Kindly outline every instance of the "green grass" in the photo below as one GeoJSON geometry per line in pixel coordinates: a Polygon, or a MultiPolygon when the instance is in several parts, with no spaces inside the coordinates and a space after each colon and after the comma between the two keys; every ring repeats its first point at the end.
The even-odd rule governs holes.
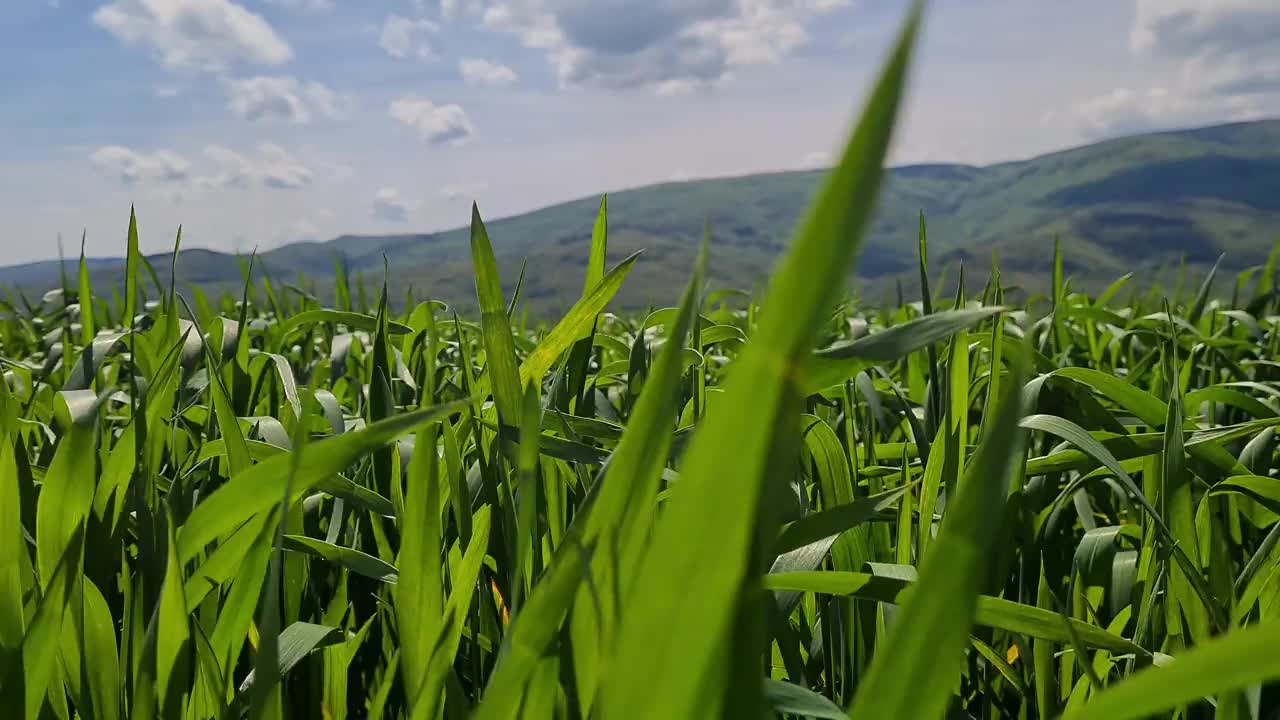
{"type": "Polygon", "coordinates": [[[526,322],[533,268],[511,283],[476,208],[470,234],[476,318],[435,299],[394,306],[385,285],[375,294],[340,273],[331,301],[256,278],[248,261],[239,293],[180,293],[139,256],[136,223],[130,219],[124,289],[101,293],[85,261],[39,306],[9,302],[0,333],[0,706],[17,718],[746,718],[1260,718],[1280,705],[1280,469],[1274,431],[1280,424],[1280,324],[1274,259],[1239,276],[1231,301],[1214,299],[1210,281],[1164,299],[1120,281],[1103,294],[1080,293],[1059,254],[1046,296],[1014,305],[995,263],[986,283],[942,282],[927,261],[928,229],[920,225],[920,302],[868,306],[841,293],[870,227],[919,18],[910,16],[837,166],[825,179],[760,293],[712,291],[708,242],[692,264],[679,304],[639,314],[603,312],[646,264],[642,256],[615,261],[606,203],[580,249],[587,265],[573,306],[552,326],[526,322]]]}

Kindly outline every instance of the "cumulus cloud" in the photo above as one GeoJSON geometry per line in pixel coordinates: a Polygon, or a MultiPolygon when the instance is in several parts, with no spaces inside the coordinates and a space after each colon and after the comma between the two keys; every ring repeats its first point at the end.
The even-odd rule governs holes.
{"type": "Polygon", "coordinates": [[[90,154],[90,161],[95,165],[116,174],[122,182],[129,184],[143,182],[181,182],[189,176],[190,166],[186,159],[174,152],[162,149],[151,152],[143,152],[119,145],[108,145],[99,148],[90,154]]]}
{"type": "Polygon", "coordinates": [[[1137,0],[1134,22],[1130,35],[1130,47],[1137,52],[1182,56],[1203,52],[1226,54],[1280,44],[1280,7],[1269,0],[1137,0]]]}
{"type": "Polygon", "coordinates": [[[1183,61],[1184,79],[1197,90],[1226,95],[1239,95],[1280,92],[1280,6],[1270,0],[1139,0],[1130,36],[1130,49],[1141,55],[1165,57],[1183,61]]]}
{"type": "Polygon", "coordinates": [[[203,151],[204,162],[196,169],[181,154],[168,150],[141,151],[121,145],[106,145],[91,152],[89,159],[94,165],[115,175],[125,184],[145,184],[156,190],[171,193],[168,197],[180,197],[185,191],[193,189],[250,189],[256,187],[275,189],[291,189],[305,187],[313,182],[314,172],[286,149],[275,143],[262,142],[246,153],[218,145],[207,145],[203,151]]]}
{"type": "Polygon", "coordinates": [[[809,41],[808,25],[850,3],[845,0],[505,0],[490,5],[482,15],[485,27],[517,34],[526,47],[545,51],[562,85],[622,89],[649,87],[663,94],[678,94],[714,85],[728,78],[736,67],[775,63],[809,41]]]}
{"type": "Polygon", "coordinates": [[[371,214],[374,218],[385,222],[402,223],[407,222],[410,210],[410,205],[402,196],[398,189],[394,187],[383,187],[376,192],[372,203],[371,214]]]}
{"type": "Polygon", "coordinates": [[[262,16],[231,0],[114,0],[96,9],[92,21],[126,44],[146,49],[167,67],[206,70],[221,70],[237,63],[275,66],[288,62],[293,56],[291,48],[262,16]]]}
{"type": "Polygon", "coordinates": [[[247,189],[257,186],[273,189],[295,189],[311,184],[314,173],[284,148],[274,143],[264,142],[258,144],[251,155],[247,155],[216,144],[204,148],[204,155],[218,170],[212,175],[198,178],[197,183],[203,186],[227,189],[247,189]]]}
{"type": "Polygon", "coordinates": [[[1107,93],[1082,100],[1072,106],[1071,111],[1081,131],[1086,137],[1095,138],[1146,131],[1159,126],[1171,112],[1179,101],[1164,88],[1152,88],[1142,92],[1126,88],[1117,88],[1107,93]]]}
{"type": "Polygon", "coordinates": [[[456,104],[438,105],[427,99],[412,95],[408,95],[392,101],[389,107],[389,113],[391,117],[416,131],[422,139],[433,145],[448,143],[460,143],[473,134],[474,130],[464,110],[456,104]]]}
{"type": "Polygon", "coordinates": [[[483,59],[467,58],[459,61],[459,70],[465,82],[475,85],[506,85],[514,82],[519,78],[514,70],[505,65],[483,59]]]}
{"type": "Polygon", "coordinates": [[[414,19],[392,14],[385,19],[379,36],[379,45],[387,54],[397,58],[405,58],[413,55],[423,60],[428,60],[434,57],[430,45],[423,39],[424,35],[435,33],[440,28],[428,19],[414,19]]]}
{"type": "MultiPolygon", "coordinates": [[[[1140,91],[1127,88],[1116,88],[1109,92],[1077,102],[1070,109],[1070,113],[1082,135],[1089,139],[1095,139],[1192,125],[1224,120],[1244,120],[1255,119],[1263,114],[1262,108],[1255,99],[1248,97],[1232,97],[1218,98],[1155,87],[1140,91]]],[[[1056,116],[1046,116],[1043,121],[1050,123],[1056,116]]]]}
{"type": "Polygon", "coordinates": [[[1141,89],[1119,88],[1075,103],[1068,114],[1077,121],[1082,134],[1089,138],[1187,125],[1223,119],[1246,120],[1280,110],[1280,5],[1270,0],[1138,0],[1129,39],[1130,51],[1138,57],[1171,59],[1181,69],[1175,80],[1166,86],[1141,89]]]}
{"type": "Polygon", "coordinates": [[[250,121],[276,120],[298,124],[307,124],[317,115],[333,119],[342,116],[347,100],[323,84],[316,82],[301,82],[293,76],[257,76],[228,81],[229,108],[238,115],[250,121]]]}

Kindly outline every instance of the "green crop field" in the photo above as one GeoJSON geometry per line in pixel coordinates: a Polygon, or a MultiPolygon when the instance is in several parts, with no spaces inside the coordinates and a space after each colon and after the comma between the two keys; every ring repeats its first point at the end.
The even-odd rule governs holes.
{"type": "Polygon", "coordinates": [[[41,301],[6,303],[0,338],[0,708],[11,718],[917,718],[1265,718],[1280,708],[1280,285],[1280,253],[1237,276],[1229,301],[1210,293],[1214,277],[1167,298],[1125,275],[1097,296],[1074,291],[1056,252],[1050,292],[1007,305],[996,264],[984,286],[931,293],[924,222],[919,233],[920,300],[889,308],[840,299],[875,201],[920,16],[917,4],[839,159],[759,295],[709,287],[705,246],[679,305],[621,317],[605,311],[640,259],[609,266],[606,203],[591,234],[580,298],[556,324],[529,325],[520,283],[505,297],[490,240],[477,210],[469,234],[478,319],[430,299],[393,310],[385,289],[370,301],[339,274],[332,298],[257,280],[248,262],[243,293],[215,298],[177,292],[138,252],[137,222],[130,218],[124,287],[96,287],[85,260],[41,301]]]}

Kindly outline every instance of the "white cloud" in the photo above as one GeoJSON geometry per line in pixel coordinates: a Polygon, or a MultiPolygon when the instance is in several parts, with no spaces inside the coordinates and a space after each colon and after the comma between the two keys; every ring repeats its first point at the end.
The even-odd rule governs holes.
{"type": "Polygon", "coordinates": [[[804,155],[801,159],[800,166],[803,168],[824,168],[829,167],[832,163],[832,154],[828,151],[812,151],[804,155]]]}
{"type": "Polygon", "coordinates": [[[314,242],[320,240],[321,231],[311,220],[299,218],[290,223],[285,227],[278,230],[274,235],[274,241],[277,246],[297,242],[314,242]]]}
{"type": "Polygon", "coordinates": [[[325,12],[333,9],[337,6],[335,0],[266,0],[267,4],[284,8],[291,10],[301,10],[311,12],[325,12]]]}
{"type": "Polygon", "coordinates": [[[1271,0],[1138,0],[1128,42],[1131,53],[1147,62],[1154,58],[1174,61],[1180,70],[1175,80],[1164,86],[1141,89],[1120,88],[1073,104],[1069,113],[1085,136],[1090,138],[1215,121],[1252,119],[1280,109],[1280,5],[1271,0]]]}
{"type": "Polygon", "coordinates": [[[485,27],[517,34],[527,48],[545,50],[563,85],[622,89],[650,87],[664,94],[680,94],[712,86],[729,78],[734,68],[775,63],[809,41],[808,26],[820,18],[849,5],[848,0],[599,0],[504,0],[489,7],[482,16],[485,27]]]}
{"type": "Polygon", "coordinates": [[[93,15],[93,22],[126,44],[146,48],[166,67],[208,70],[222,70],[234,64],[280,65],[293,58],[292,50],[263,17],[230,0],[115,0],[96,9],[93,15]]]}
{"type": "Polygon", "coordinates": [[[309,123],[315,114],[334,119],[342,116],[347,100],[319,82],[301,82],[291,76],[258,76],[228,81],[229,108],[239,116],[252,121],[277,120],[299,124],[309,123]]]}
{"type": "Polygon", "coordinates": [[[318,160],[313,163],[316,168],[324,172],[327,178],[335,182],[342,183],[350,180],[355,177],[357,173],[355,168],[345,163],[322,160],[318,160]]]}
{"type": "Polygon", "coordinates": [[[175,186],[154,187],[151,192],[151,196],[156,198],[161,202],[176,206],[182,205],[185,199],[185,195],[181,187],[175,186]]]}
{"type": "Polygon", "coordinates": [[[350,104],[350,98],[343,94],[338,93],[322,83],[312,81],[305,84],[302,89],[304,95],[315,110],[324,116],[333,119],[341,118],[346,112],[350,104]]]}
{"type": "MultiPolygon", "coordinates": [[[[488,0],[438,0],[441,17],[447,20],[455,20],[465,15],[474,16],[480,15],[486,10],[485,6],[488,0]]],[[[424,12],[428,0],[413,0],[415,6],[420,12],[424,12]]]]}
{"type": "Polygon", "coordinates": [[[294,189],[310,185],[314,173],[284,148],[274,143],[265,142],[257,144],[253,155],[249,156],[218,145],[206,146],[203,154],[219,169],[214,175],[197,178],[197,183],[204,186],[228,189],[248,189],[254,185],[274,189],[294,189]]]}
{"type": "Polygon", "coordinates": [[[370,214],[376,219],[387,222],[402,223],[407,222],[410,211],[410,205],[401,195],[400,191],[394,187],[385,187],[378,190],[375,194],[370,214]]]}
{"type": "Polygon", "coordinates": [[[385,19],[381,29],[379,44],[384,51],[393,57],[404,58],[413,55],[423,60],[428,60],[434,57],[431,47],[421,36],[434,33],[439,29],[435,23],[425,19],[412,19],[392,14],[385,19]]]}
{"type": "Polygon", "coordinates": [[[448,143],[460,143],[473,134],[474,130],[464,111],[460,106],[453,104],[439,106],[427,99],[412,95],[408,95],[392,101],[389,107],[390,116],[416,131],[422,139],[433,145],[448,143]]]}
{"type": "Polygon", "coordinates": [[[1280,42],[1280,7],[1270,0],[1138,0],[1129,45],[1135,52],[1162,54],[1178,57],[1204,52],[1224,54],[1253,50],[1260,46],[1273,46],[1280,42]]]}
{"type": "Polygon", "coordinates": [[[151,182],[161,182],[170,183],[183,181],[189,176],[190,165],[181,155],[167,150],[158,150],[151,152],[142,152],[120,145],[107,145],[97,149],[88,157],[95,166],[114,172],[124,183],[151,182]]]}
{"type": "Polygon", "coordinates": [[[465,200],[470,201],[475,200],[477,195],[488,189],[488,184],[483,181],[477,181],[469,183],[453,183],[442,186],[439,190],[440,196],[449,201],[465,200]]]}
{"type": "MultiPolygon", "coordinates": [[[[1093,139],[1221,121],[1255,119],[1263,113],[1254,99],[1243,97],[1217,98],[1156,87],[1141,91],[1125,88],[1117,88],[1107,93],[1076,102],[1070,109],[1070,115],[1084,137],[1093,139]]],[[[1048,124],[1057,116],[1046,114],[1042,120],[1048,124]]]]}
{"type": "Polygon", "coordinates": [[[1245,95],[1280,92],[1280,5],[1270,0],[1139,0],[1130,34],[1130,47],[1137,55],[1162,57],[1183,61],[1183,81],[1198,91],[1226,95],[1245,95]]]}
{"type": "Polygon", "coordinates": [[[459,61],[459,70],[463,78],[467,83],[477,85],[503,85],[515,82],[519,78],[514,70],[505,65],[478,58],[467,58],[459,61]]]}

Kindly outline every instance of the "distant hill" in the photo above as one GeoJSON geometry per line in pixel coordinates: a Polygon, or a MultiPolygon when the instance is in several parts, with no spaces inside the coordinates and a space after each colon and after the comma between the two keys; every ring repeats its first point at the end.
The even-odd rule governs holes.
{"type": "MultiPolygon", "coordinates": [[[[931,267],[963,261],[983,279],[993,251],[998,253],[1002,273],[1026,286],[1042,289],[1055,235],[1062,239],[1066,268],[1078,285],[1097,287],[1128,271],[1165,272],[1184,258],[1191,269],[1205,267],[1225,251],[1228,270],[1261,263],[1280,232],[1280,118],[1118,138],[1024,160],[987,166],[932,164],[891,168],[870,234],[855,270],[861,287],[879,293],[895,277],[913,285],[919,212],[927,217],[931,267]]],[[[718,285],[750,289],[764,277],[784,245],[824,171],[816,170],[664,183],[609,194],[611,263],[640,248],[646,251],[618,297],[618,307],[673,303],[686,278],[707,222],[712,226],[712,281],[718,285]]],[[[256,268],[289,283],[302,271],[324,289],[332,282],[335,255],[340,256],[351,274],[364,273],[371,295],[381,280],[386,255],[393,299],[412,286],[417,297],[429,296],[467,306],[474,302],[466,228],[434,233],[339,237],[328,242],[291,244],[260,254],[256,268]]],[[[562,311],[580,292],[589,236],[600,198],[592,196],[508,218],[486,221],[508,290],[514,285],[522,260],[528,263],[523,292],[536,311],[562,311]]],[[[241,282],[236,257],[204,249],[181,252],[178,263],[180,282],[219,287],[241,282]]],[[[0,268],[0,284],[41,292],[58,284],[57,261],[0,268]]],[[[95,280],[117,281],[124,269],[121,259],[99,259],[90,268],[95,280]]],[[[166,277],[170,257],[157,255],[151,262],[166,277]]]]}

